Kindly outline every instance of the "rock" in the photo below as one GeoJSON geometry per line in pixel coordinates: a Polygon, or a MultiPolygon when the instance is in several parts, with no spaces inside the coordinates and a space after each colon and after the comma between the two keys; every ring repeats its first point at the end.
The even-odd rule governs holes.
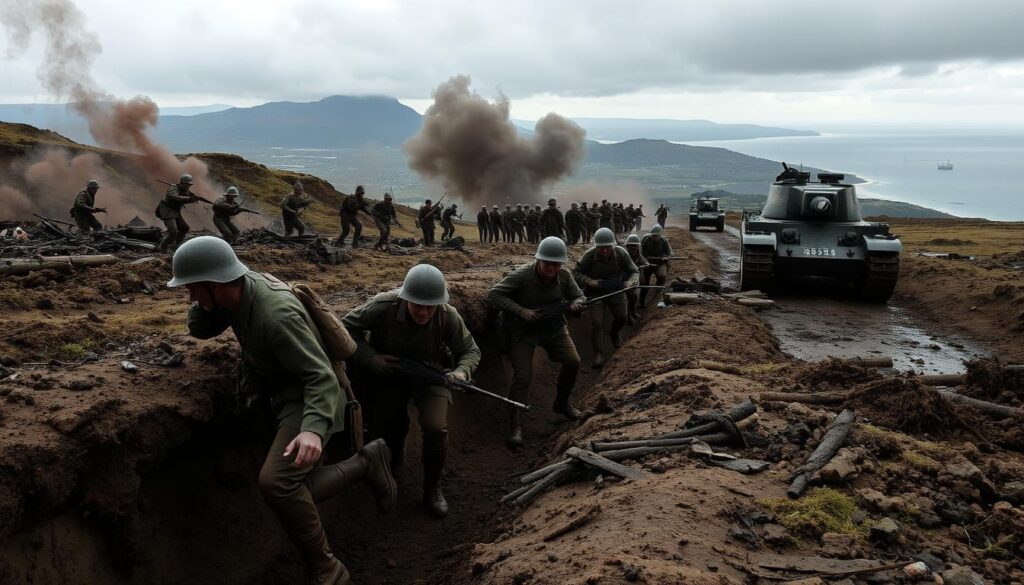
{"type": "Polygon", "coordinates": [[[85,380],[76,380],[68,383],[68,389],[74,391],[87,391],[93,389],[95,386],[95,384],[89,381],[85,380]]]}
{"type": "Polygon", "coordinates": [[[784,546],[791,543],[793,539],[786,529],[778,524],[770,523],[763,526],[763,540],[769,544],[779,546],[784,546]]]}
{"type": "Polygon", "coordinates": [[[131,373],[135,373],[139,370],[138,366],[133,363],[129,361],[125,360],[120,363],[121,368],[126,372],[131,373]]]}
{"type": "Polygon", "coordinates": [[[986,580],[968,567],[958,567],[956,568],[944,571],[940,575],[945,585],[985,585],[986,580]]]}
{"type": "Polygon", "coordinates": [[[174,348],[170,344],[165,341],[158,342],[158,348],[162,350],[165,354],[172,355],[175,353],[174,348]]]}
{"type": "Polygon", "coordinates": [[[883,512],[890,512],[901,511],[905,509],[906,503],[904,499],[898,496],[887,496],[876,490],[868,488],[859,490],[858,495],[873,509],[883,512]]]}
{"type": "Polygon", "coordinates": [[[928,529],[940,527],[944,523],[941,517],[931,512],[926,512],[919,515],[916,519],[917,524],[922,528],[928,529]]]}
{"type": "Polygon", "coordinates": [[[821,545],[816,552],[824,557],[843,559],[861,558],[865,555],[859,544],[856,536],[852,535],[828,532],[821,535],[821,545]]]}
{"type": "MultiPolygon", "coordinates": [[[[1024,504],[1024,482],[1016,481],[1012,481],[1004,484],[1000,491],[1000,498],[1016,505],[1020,505],[1024,504]]],[[[4,365],[11,365],[4,362],[0,358],[0,362],[4,365]]]]}
{"type": "Polygon", "coordinates": [[[96,323],[100,323],[104,320],[100,317],[94,312],[89,311],[86,317],[91,321],[96,323]]]}
{"type": "Polygon", "coordinates": [[[874,524],[870,529],[870,537],[873,541],[885,544],[892,544],[898,540],[900,529],[899,525],[892,519],[887,517],[874,524]]]}
{"type": "Polygon", "coordinates": [[[788,425],[782,432],[782,434],[791,444],[802,445],[812,436],[812,432],[808,425],[802,422],[788,425]]]}
{"type": "Polygon", "coordinates": [[[941,572],[945,567],[945,562],[939,558],[932,554],[926,552],[913,555],[912,559],[925,563],[932,572],[941,572]]]}
{"type": "Polygon", "coordinates": [[[51,299],[47,298],[43,298],[38,300],[35,304],[35,308],[42,310],[51,310],[55,309],[55,304],[51,299]]]}
{"type": "Polygon", "coordinates": [[[950,476],[957,480],[961,480],[966,482],[978,490],[982,499],[987,500],[995,499],[997,492],[994,486],[982,472],[978,467],[966,459],[961,458],[947,464],[943,470],[943,474],[950,476]]]}
{"type": "Polygon", "coordinates": [[[916,580],[930,575],[931,571],[928,565],[923,562],[919,561],[905,566],[903,569],[903,573],[910,578],[916,580]]]}
{"type": "Polygon", "coordinates": [[[13,357],[8,355],[0,356],[0,365],[7,367],[17,367],[21,365],[20,361],[13,357]]]}
{"type": "Polygon", "coordinates": [[[864,450],[859,448],[842,448],[831,461],[818,471],[817,475],[822,481],[830,483],[845,483],[854,479],[858,476],[861,470],[859,465],[864,459],[864,450]]]}

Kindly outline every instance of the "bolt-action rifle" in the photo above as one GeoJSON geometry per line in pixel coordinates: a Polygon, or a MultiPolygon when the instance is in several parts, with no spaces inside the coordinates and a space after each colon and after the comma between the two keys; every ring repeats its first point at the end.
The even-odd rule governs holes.
{"type": "MultiPolygon", "coordinates": [[[[189,190],[188,194],[193,197],[199,201],[212,205],[213,203],[212,201],[196,194],[190,190],[189,190]]],[[[158,182],[168,186],[177,186],[177,184],[165,181],[161,179],[154,179],[158,182]]]]}
{"type": "Polygon", "coordinates": [[[449,381],[446,370],[431,364],[406,358],[399,357],[397,360],[396,369],[400,374],[421,379],[429,383],[448,387],[466,392],[479,394],[522,410],[530,411],[530,406],[504,397],[479,387],[469,382],[456,381],[449,381]]]}
{"type": "MultiPolygon", "coordinates": [[[[560,302],[542,306],[535,309],[539,317],[538,322],[561,316],[567,313],[569,309],[576,301],[565,300],[560,302]]],[[[600,301],[631,290],[642,288],[642,285],[631,285],[609,293],[586,299],[582,303],[585,308],[590,305],[600,301]]]]}
{"type": "Polygon", "coordinates": [[[239,210],[240,213],[250,213],[258,215],[262,215],[263,214],[259,211],[254,209],[239,206],[238,210],[239,210]]]}
{"type": "Polygon", "coordinates": [[[663,256],[659,257],[644,257],[649,261],[662,261],[673,260],[686,259],[686,257],[680,256],[663,256]]]}

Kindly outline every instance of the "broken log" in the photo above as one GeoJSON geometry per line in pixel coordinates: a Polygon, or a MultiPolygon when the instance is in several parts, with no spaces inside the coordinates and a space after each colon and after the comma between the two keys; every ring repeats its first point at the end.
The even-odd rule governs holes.
{"type": "Polygon", "coordinates": [[[828,405],[842,402],[849,398],[848,393],[797,393],[775,392],[764,392],[758,395],[758,402],[794,402],[807,404],[828,405]]]}
{"type": "Polygon", "coordinates": [[[506,503],[510,501],[514,500],[532,488],[532,484],[526,484],[511,492],[502,497],[500,501],[502,503],[506,503]]]}
{"type": "Polygon", "coordinates": [[[893,368],[893,361],[891,356],[877,357],[861,357],[844,358],[838,358],[842,362],[853,365],[858,365],[863,367],[880,368],[893,368]]]}
{"type": "Polygon", "coordinates": [[[0,259],[0,275],[23,275],[34,271],[46,269],[53,269],[57,270],[71,268],[71,269],[92,266],[97,266],[117,263],[118,259],[112,255],[84,255],[80,256],[61,256],[39,257],[32,259],[20,259],[16,258],[0,259]]]}
{"type": "Polygon", "coordinates": [[[1014,364],[1016,365],[1008,365],[1004,367],[1005,372],[1006,371],[1015,372],[1024,372],[1024,365],[1020,365],[1014,364]]]}
{"type": "MultiPolygon", "coordinates": [[[[720,425],[719,421],[712,421],[700,424],[678,431],[667,433],[654,438],[656,439],[667,439],[693,437],[711,433],[719,429],[720,425]]],[[[756,411],[755,405],[749,400],[733,407],[722,415],[734,423],[739,422],[753,415],[756,411]]]]}
{"type": "Polygon", "coordinates": [[[514,500],[516,505],[524,505],[529,503],[549,488],[559,484],[560,482],[569,477],[576,471],[574,464],[566,467],[561,467],[536,482],[514,500]]]}
{"type": "Polygon", "coordinates": [[[742,375],[743,373],[742,369],[738,366],[730,364],[725,364],[718,362],[707,360],[699,360],[695,363],[697,368],[710,370],[737,375],[742,375]]]}
{"type": "Polygon", "coordinates": [[[568,459],[564,459],[541,468],[522,476],[520,479],[520,483],[531,484],[540,479],[555,471],[556,469],[573,465],[572,461],[568,459]]]}
{"type": "Polygon", "coordinates": [[[648,475],[644,472],[615,462],[593,452],[574,447],[570,447],[565,454],[569,457],[606,473],[626,479],[640,479],[648,475]]]}
{"type": "Polygon", "coordinates": [[[723,297],[733,299],[746,298],[767,299],[768,295],[759,290],[751,290],[747,291],[732,293],[727,293],[720,295],[723,297]]]}
{"type": "Polygon", "coordinates": [[[668,445],[643,446],[642,444],[650,441],[623,442],[617,443],[594,444],[595,451],[600,446],[609,446],[609,449],[600,451],[601,456],[614,461],[639,458],[651,454],[671,452],[686,449],[695,441],[702,441],[711,445],[729,444],[737,438],[732,433],[721,432],[709,435],[705,435],[683,439],[678,439],[679,442],[668,445]],[[642,445],[631,447],[617,447],[627,443],[639,443],[642,445]]]}
{"type": "Polygon", "coordinates": [[[790,498],[798,498],[806,488],[809,480],[812,475],[826,465],[835,455],[845,442],[855,418],[853,410],[845,409],[833,419],[820,443],[803,464],[794,473],[791,477],[792,482],[787,492],[790,498]]]}
{"type": "Polygon", "coordinates": [[[660,439],[647,439],[611,442],[596,442],[592,444],[594,451],[602,453],[601,455],[607,457],[606,452],[616,452],[621,450],[650,447],[670,447],[690,445],[697,441],[701,440],[710,444],[712,443],[705,438],[711,437],[717,440],[720,435],[732,437],[732,434],[722,433],[716,433],[711,435],[695,436],[682,438],[660,439]]]}
{"type": "Polygon", "coordinates": [[[735,299],[737,303],[746,306],[748,306],[755,309],[771,307],[775,305],[775,301],[768,299],[744,297],[735,299]]]}
{"type": "Polygon", "coordinates": [[[693,303],[701,300],[701,295],[697,293],[665,293],[665,299],[668,304],[683,305],[693,303]]]}
{"type": "Polygon", "coordinates": [[[601,505],[594,505],[585,513],[578,516],[567,524],[555,530],[544,537],[542,541],[547,542],[552,541],[589,523],[601,512],[601,505]]]}
{"type": "Polygon", "coordinates": [[[928,375],[921,375],[914,377],[922,384],[932,386],[942,386],[953,387],[963,385],[964,381],[964,376],[961,374],[930,374],[928,375]]]}
{"type": "Polygon", "coordinates": [[[997,419],[1012,418],[1017,418],[1024,419],[1024,409],[994,403],[973,398],[957,393],[952,390],[939,388],[935,390],[949,400],[972,407],[987,415],[997,419]]]}

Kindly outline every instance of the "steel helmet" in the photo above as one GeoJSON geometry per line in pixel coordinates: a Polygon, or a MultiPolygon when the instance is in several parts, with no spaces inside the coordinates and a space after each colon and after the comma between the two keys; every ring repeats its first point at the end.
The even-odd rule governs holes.
{"type": "Polygon", "coordinates": [[[627,238],[625,243],[628,247],[633,245],[640,246],[641,242],[639,235],[635,234],[630,234],[627,238]]]}
{"type": "Polygon", "coordinates": [[[210,236],[202,236],[186,241],[175,251],[172,261],[172,269],[174,276],[167,284],[168,288],[203,282],[224,283],[231,282],[246,274],[250,269],[240,262],[231,246],[221,238],[210,236]]]}
{"type": "Polygon", "coordinates": [[[393,197],[391,193],[387,192],[384,193],[384,198],[385,200],[389,200],[393,199],[393,197]]]}
{"type": "Polygon", "coordinates": [[[226,191],[224,195],[231,195],[236,196],[240,193],[239,192],[238,188],[234,186],[229,186],[226,191]]]}
{"type": "Polygon", "coordinates": [[[567,253],[567,249],[564,241],[556,236],[550,236],[543,239],[538,246],[535,256],[537,259],[549,262],[566,263],[568,260],[567,253]]]}
{"type": "Polygon", "coordinates": [[[300,191],[304,189],[302,182],[298,179],[296,179],[293,185],[293,189],[300,191]]]}
{"type": "Polygon", "coordinates": [[[555,205],[557,204],[557,200],[554,198],[550,198],[548,201],[548,205],[555,205]]]}
{"type": "Polygon", "coordinates": [[[180,176],[179,180],[179,184],[189,184],[189,185],[193,184],[193,179],[192,175],[188,174],[184,174],[180,176]]]}
{"type": "Polygon", "coordinates": [[[594,242],[595,246],[600,247],[614,246],[616,243],[615,237],[612,231],[608,228],[599,228],[594,235],[594,242]]]}
{"type": "Polygon", "coordinates": [[[98,181],[94,180],[90,180],[87,184],[86,189],[98,189],[99,185],[98,181]]]}
{"type": "Polygon", "coordinates": [[[659,225],[654,225],[651,229],[649,233],[651,234],[649,235],[661,235],[663,231],[663,228],[659,225]]]}
{"type": "Polygon", "coordinates": [[[398,295],[402,300],[425,306],[436,306],[448,303],[449,297],[444,276],[438,268],[428,264],[418,264],[410,269],[406,275],[398,295]]]}
{"type": "Polygon", "coordinates": [[[363,186],[358,184],[355,190],[355,194],[365,194],[365,190],[363,186]]]}

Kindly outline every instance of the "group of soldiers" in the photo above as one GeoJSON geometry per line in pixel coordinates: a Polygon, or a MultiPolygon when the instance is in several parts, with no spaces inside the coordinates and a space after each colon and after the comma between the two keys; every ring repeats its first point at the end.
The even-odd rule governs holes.
{"type": "MultiPolygon", "coordinates": [[[[561,212],[556,199],[551,198],[543,210],[539,204],[533,206],[517,204],[514,210],[509,203],[502,212],[497,204],[489,208],[483,206],[476,217],[480,242],[526,242],[535,244],[545,237],[557,237],[572,245],[579,243],[589,244],[599,228],[607,228],[617,236],[641,231],[644,214],[643,205],[615,203],[602,200],[601,205],[573,202],[569,211],[561,212]]],[[[655,214],[659,224],[664,227],[669,209],[662,204],[655,214]]]]}
{"type": "MultiPolygon", "coordinates": [[[[382,513],[394,508],[396,500],[395,474],[401,470],[409,426],[408,405],[416,406],[422,435],[423,502],[430,515],[444,518],[450,509],[440,486],[449,446],[448,419],[453,389],[471,380],[482,354],[459,312],[450,304],[445,275],[427,263],[410,268],[399,289],[378,294],[344,315],[333,330],[315,318],[291,286],[243,265],[225,239],[206,236],[187,240],[173,255],[171,287],[187,286],[192,304],[187,317],[190,334],[205,340],[231,328],[242,347],[242,381],[248,391],[267,395],[276,413],[277,430],[258,477],[261,492],[304,557],[313,583],[336,584],[351,582],[349,572],[331,551],[315,504],[361,482],[372,490],[382,513]],[[356,396],[364,397],[369,442],[349,457],[339,457],[331,437],[344,437],[348,391],[354,387],[356,396]],[[353,349],[341,357],[328,341],[337,338],[340,329],[353,341],[353,349]],[[408,363],[425,364],[439,372],[436,377],[425,377],[408,368],[408,363]]],[[[595,229],[593,244],[570,271],[567,243],[558,235],[547,236],[538,243],[533,259],[498,281],[488,292],[487,303],[497,311],[497,345],[510,358],[513,374],[508,395],[514,401],[525,402],[533,379],[534,354],[538,346],[560,367],[553,393],[552,411],[571,421],[583,416],[571,401],[581,361],[564,317],[589,312],[594,368],[603,366],[607,343],[619,348],[622,329],[649,297],[639,286],[656,279],[655,289],[663,287],[672,250],[659,224],[642,237],[631,233],[621,247],[610,228],[595,229]]],[[[509,447],[524,444],[521,408],[510,408],[509,447]]]]}

